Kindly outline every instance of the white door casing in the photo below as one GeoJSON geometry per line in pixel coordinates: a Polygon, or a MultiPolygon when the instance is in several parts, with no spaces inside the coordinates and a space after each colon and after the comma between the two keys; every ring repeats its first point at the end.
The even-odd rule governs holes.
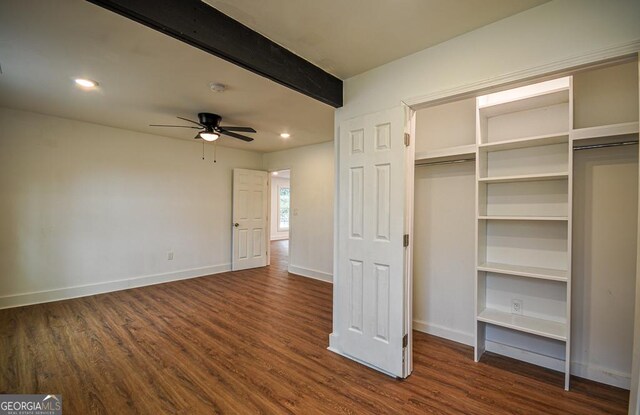
{"type": "Polygon", "coordinates": [[[233,204],[232,215],[233,219],[232,226],[232,270],[238,270],[266,266],[268,257],[268,239],[269,235],[268,226],[268,173],[264,171],[241,169],[233,169],[233,204]]]}
{"type": "Polygon", "coordinates": [[[408,169],[413,169],[412,154],[413,146],[406,147],[404,136],[405,128],[410,128],[410,118],[405,115],[405,106],[352,119],[340,124],[338,151],[338,213],[336,262],[337,268],[334,280],[334,331],[330,338],[330,350],[360,362],[392,376],[407,377],[411,369],[411,359],[405,355],[408,338],[402,338],[410,332],[410,314],[407,285],[410,269],[405,262],[409,254],[403,243],[410,226],[406,211],[408,200],[408,169]]]}

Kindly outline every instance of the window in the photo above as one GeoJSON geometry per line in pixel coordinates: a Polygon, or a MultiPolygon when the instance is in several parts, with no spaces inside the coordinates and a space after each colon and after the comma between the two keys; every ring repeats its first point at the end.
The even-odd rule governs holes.
{"type": "Polygon", "coordinates": [[[278,186],[278,225],[277,227],[278,231],[289,231],[290,204],[290,188],[287,186],[278,186]]]}

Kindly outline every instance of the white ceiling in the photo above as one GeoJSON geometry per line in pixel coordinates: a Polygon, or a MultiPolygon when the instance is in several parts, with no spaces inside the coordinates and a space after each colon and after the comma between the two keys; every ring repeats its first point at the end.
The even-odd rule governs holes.
{"type": "MultiPolygon", "coordinates": [[[[147,124],[181,124],[174,116],[195,119],[198,112],[214,112],[223,116],[223,124],[255,127],[258,131],[252,144],[225,137],[219,140],[220,145],[266,152],[333,140],[333,108],[139,24],[82,0],[0,0],[0,105],[137,131],[191,140],[195,130],[153,128],[147,124]],[[100,89],[90,92],[83,91],[73,85],[74,77],[86,77],[100,82],[100,89]],[[219,93],[210,92],[210,82],[221,82],[228,86],[227,92],[219,93]],[[290,132],[290,139],[280,139],[280,132],[290,132]]],[[[206,0],[220,10],[338,76],[346,77],[447,39],[474,28],[544,2],[540,0],[290,0],[232,0],[226,1],[206,0]]]]}
{"type": "Polygon", "coordinates": [[[0,64],[3,72],[0,76],[0,105],[148,133],[192,140],[198,130],[149,127],[148,124],[189,124],[174,118],[178,116],[195,119],[198,112],[213,112],[223,116],[223,125],[252,126],[258,131],[251,143],[225,137],[220,139],[220,145],[264,152],[333,140],[333,108],[123,17],[82,0],[1,0],[0,5],[0,64]],[[87,92],[74,87],[73,77],[86,77],[100,82],[100,90],[87,92]],[[224,93],[215,93],[209,89],[209,82],[221,82],[229,87],[224,93]],[[279,134],[286,131],[292,135],[289,139],[281,139],[279,134]]]}
{"type": "Polygon", "coordinates": [[[342,79],[350,77],[399,58],[429,47],[488,24],[544,3],[550,0],[267,0],[202,0],[217,9],[342,79]]]}

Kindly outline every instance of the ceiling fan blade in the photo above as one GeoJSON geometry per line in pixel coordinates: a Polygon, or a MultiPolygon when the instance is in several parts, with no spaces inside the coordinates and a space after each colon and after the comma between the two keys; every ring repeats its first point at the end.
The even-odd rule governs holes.
{"type": "Polygon", "coordinates": [[[249,137],[239,134],[234,133],[223,129],[220,129],[219,131],[221,135],[222,134],[235,138],[248,142],[250,142],[254,140],[253,138],[249,137]]]}
{"type": "Polygon", "coordinates": [[[255,133],[258,132],[254,129],[250,127],[246,127],[228,126],[220,126],[220,128],[226,130],[226,131],[239,132],[255,133]]]}
{"type": "Polygon", "coordinates": [[[186,128],[201,129],[201,127],[190,126],[172,125],[153,124],[152,124],[148,126],[161,127],[171,127],[182,128],[186,128]]]}
{"type": "Polygon", "coordinates": [[[201,127],[205,127],[203,125],[198,122],[185,118],[181,117],[178,116],[177,118],[182,120],[190,122],[197,125],[201,127]]]}

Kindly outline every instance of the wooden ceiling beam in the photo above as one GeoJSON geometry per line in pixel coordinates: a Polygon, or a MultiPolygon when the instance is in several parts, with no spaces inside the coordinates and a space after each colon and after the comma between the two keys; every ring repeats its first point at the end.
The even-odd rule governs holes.
{"type": "Polygon", "coordinates": [[[92,3],[131,19],[209,53],[336,108],[343,106],[343,91],[342,80],[334,76],[203,2],[199,0],[86,0],[92,3]]]}

